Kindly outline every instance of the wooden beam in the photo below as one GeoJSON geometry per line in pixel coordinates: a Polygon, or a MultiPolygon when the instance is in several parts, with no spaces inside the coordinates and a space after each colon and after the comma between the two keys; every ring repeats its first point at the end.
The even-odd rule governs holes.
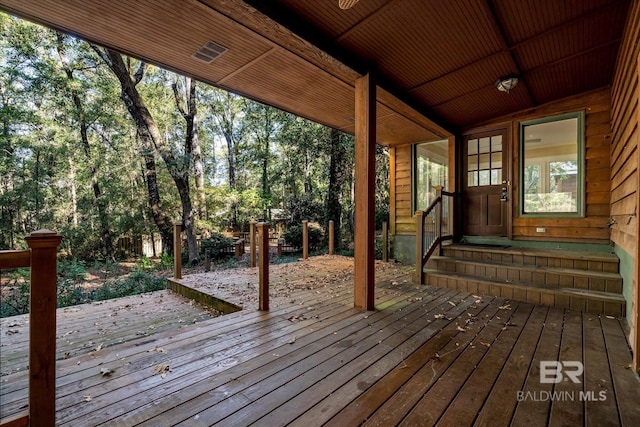
{"type": "MultiPolygon", "coordinates": [[[[633,354],[633,364],[636,372],[640,372],[640,237],[640,230],[636,226],[636,240],[634,257],[633,276],[632,302],[635,306],[635,313],[632,312],[633,332],[630,340],[633,354]]],[[[636,169],[637,183],[635,196],[636,200],[636,207],[640,205],[640,149],[636,149],[636,169]]],[[[640,57],[638,56],[636,81],[639,82],[637,86],[636,99],[640,105],[640,57]]],[[[640,126],[640,107],[637,107],[637,112],[636,123],[640,126]]],[[[636,216],[636,222],[640,222],[636,216]]]]}
{"type": "Polygon", "coordinates": [[[31,251],[30,308],[29,321],[31,326],[29,334],[29,413],[30,425],[37,426],[54,426],[56,409],[55,401],[56,383],[55,369],[56,365],[56,307],[57,285],[57,249],[62,239],[61,235],[49,230],[40,230],[31,233],[25,240],[31,251]]]}
{"type": "Polygon", "coordinates": [[[374,275],[375,259],[375,169],[376,137],[376,86],[372,73],[368,74],[356,80],[355,101],[356,140],[355,145],[355,219],[354,254],[355,261],[354,278],[354,306],[359,309],[370,310],[374,309],[374,297],[375,279],[374,275]]]}
{"type": "Polygon", "coordinates": [[[390,232],[392,236],[396,234],[396,147],[390,147],[389,150],[389,195],[390,205],[389,210],[390,232]]]}
{"type": "Polygon", "coordinates": [[[31,255],[29,250],[19,251],[9,250],[7,251],[0,251],[0,269],[5,269],[24,268],[30,266],[30,259],[31,255]]]}
{"type": "Polygon", "coordinates": [[[259,310],[268,311],[269,309],[269,223],[257,223],[258,231],[258,237],[259,245],[258,249],[259,257],[259,310]]]}

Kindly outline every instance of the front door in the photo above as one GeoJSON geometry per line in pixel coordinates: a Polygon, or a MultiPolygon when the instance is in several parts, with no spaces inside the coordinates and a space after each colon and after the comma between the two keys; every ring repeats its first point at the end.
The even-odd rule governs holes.
{"type": "Polygon", "coordinates": [[[462,211],[465,234],[481,236],[508,236],[509,226],[510,182],[509,169],[510,153],[506,129],[468,135],[464,137],[464,150],[463,169],[465,173],[463,179],[463,202],[462,211]]]}

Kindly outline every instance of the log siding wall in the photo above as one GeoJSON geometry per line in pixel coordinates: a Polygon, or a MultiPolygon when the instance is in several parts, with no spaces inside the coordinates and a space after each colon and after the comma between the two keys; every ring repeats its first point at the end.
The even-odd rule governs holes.
{"type": "Polygon", "coordinates": [[[611,228],[611,239],[616,247],[616,251],[624,250],[620,260],[629,260],[630,266],[620,264],[624,279],[624,293],[627,300],[627,319],[631,328],[630,341],[634,354],[634,369],[640,371],[640,317],[639,308],[640,300],[639,291],[640,249],[638,241],[640,237],[638,214],[640,207],[640,174],[639,170],[640,156],[639,142],[640,138],[640,113],[640,1],[634,1],[630,9],[627,22],[616,65],[616,69],[611,91],[612,101],[611,117],[612,137],[610,149],[611,161],[611,216],[616,222],[611,228]]]}

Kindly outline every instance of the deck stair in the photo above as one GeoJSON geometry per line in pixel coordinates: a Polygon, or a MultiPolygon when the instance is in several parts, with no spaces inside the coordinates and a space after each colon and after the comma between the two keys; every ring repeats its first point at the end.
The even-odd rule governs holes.
{"type": "Polygon", "coordinates": [[[619,259],[613,254],[602,252],[575,251],[507,246],[453,244],[443,247],[443,256],[432,256],[424,269],[423,283],[434,286],[462,290],[480,294],[499,296],[509,299],[542,304],[554,307],[575,309],[585,312],[603,314],[624,318],[626,310],[625,300],[622,294],[622,278],[619,273],[619,259]]]}

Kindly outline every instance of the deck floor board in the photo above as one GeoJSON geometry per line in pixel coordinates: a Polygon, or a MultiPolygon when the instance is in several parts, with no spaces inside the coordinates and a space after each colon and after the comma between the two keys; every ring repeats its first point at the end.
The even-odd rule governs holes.
{"type": "MultiPolygon", "coordinates": [[[[640,424],[640,378],[631,369],[631,355],[621,320],[454,290],[413,285],[410,270],[389,264],[376,263],[376,311],[363,312],[353,308],[351,263],[342,258],[323,257],[276,268],[274,292],[281,292],[270,312],[260,312],[248,306],[238,312],[214,318],[206,310],[170,293],[148,295],[131,300],[122,299],[58,312],[59,359],[57,366],[57,425],[64,426],[120,425],[129,426],[292,425],[306,427],[321,425],[468,425],[491,426],[531,424],[572,425],[615,425],[634,426],[640,424]],[[540,384],[540,361],[583,361],[585,370],[580,383],[540,384]],[[577,395],[572,401],[517,399],[518,392],[568,392],[577,395]],[[606,392],[606,401],[582,401],[578,392],[592,393],[606,392]],[[165,377],[153,370],[168,365],[165,377]],[[112,372],[101,376],[101,368],[112,372]],[[310,283],[304,278],[313,271],[310,283]]],[[[0,416],[4,418],[24,411],[27,399],[26,316],[1,320],[3,374],[0,378],[0,416]]],[[[236,277],[232,272],[190,276],[188,281],[210,291],[209,280],[215,280],[232,292],[234,284],[248,290],[246,281],[255,275],[244,270],[236,277]]]]}

